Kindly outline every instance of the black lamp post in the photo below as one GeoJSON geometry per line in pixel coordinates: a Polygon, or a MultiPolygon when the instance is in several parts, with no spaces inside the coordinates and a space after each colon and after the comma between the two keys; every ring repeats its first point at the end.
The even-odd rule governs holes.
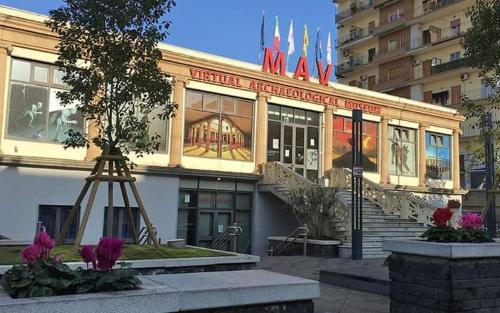
{"type": "Polygon", "coordinates": [[[362,141],[363,127],[362,110],[352,110],[352,137],[351,141],[352,149],[352,162],[351,203],[351,216],[352,244],[352,259],[363,259],[362,242],[362,205],[363,201],[362,192],[363,168],[362,159],[362,141]]]}

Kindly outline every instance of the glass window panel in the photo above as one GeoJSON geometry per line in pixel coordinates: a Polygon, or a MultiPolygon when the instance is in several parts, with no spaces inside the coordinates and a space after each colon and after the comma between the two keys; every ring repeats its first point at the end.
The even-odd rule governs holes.
{"type": "Polygon", "coordinates": [[[334,116],[333,119],[333,127],[334,131],[343,131],[344,129],[344,118],[340,116],[334,116]]]}
{"type": "Polygon", "coordinates": [[[292,162],[292,154],[293,134],[293,127],[289,126],[284,126],[284,130],[283,139],[284,143],[283,148],[283,162],[289,164],[293,163],[292,162]]]}
{"type": "Polygon", "coordinates": [[[186,92],[186,108],[189,108],[198,110],[202,110],[202,97],[203,97],[201,93],[187,90],[189,91],[186,92]]]}
{"type": "Polygon", "coordinates": [[[48,68],[39,66],[34,66],[34,81],[39,82],[47,83],[48,81],[48,68]]]}
{"type": "Polygon", "coordinates": [[[221,158],[226,159],[245,161],[252,161],[252,119],[226,115],[222,115],[221,145],[221,158]]]}
{"type": "Polygon", "coordinates": [[[177,225],[177,233],[176,238],[183,239],[187,239],[188,227],[188,211],[186,210],[179,210],[178,214],[177,225]]]}
{"type": "Polygon", "coordinates": [[[450,143],[450,136],[446,135],[441,135],[426,133],[426,177],[433,179],[451,179],[451,166],[450,143]]]}
{"type": "Polygon", "coordinates": [[[253,103],[249,101],[239,100],[237,100],[238,115],[244,117],[252,118],[253,116],[253,103]]]}
{"type": "Polygon", "coordinates": [[[222,98],[222,107],[223,105],[222,112],[225,113],[235,115],[235,100],[231,98],[223,97],[222,98]]]}
{"type": "Polygon", "coordinates": [[[305,124],[306,122],[306,114],[304,110],[294,109],[294,122],[298,124],[305,124]]]}
{"type": "Polygon", "coordinates": [[[214,202],[215,194],[212,192],[199,192],[198,207],[201,208],[213,208],[214,206],[214,202]]]}
{"type": "Polygon", "coordinates": [[[251,210],[252,206],[252,194],[237,194],[236,200],[236,209],[239,210],[251,210]]]}
{"type": "Polygon", "coordinates": [[[319,126],[319,120],[320,114],[317,112],[309,112],[308,110],[307,115],[307,124],[313,126],[319,126]]]}
{"type": "Polygon", "coordinates": [[[40,87],[26,84],[12,83],[10,93],[8,131],[8,135],[19,138],[41,141],[45,140],[46,136],[46,130],[48,103],[48,88],[40,87]]]}
{"type": "Polygon", "coordinates": [[[200,213],[199,217],[198,226],[198,236],[201,237],[208,237],[213,235],[213,213],[200,213]]]}
{"type": "Polygon", "coordinates": [[[217,202],[216,207],[219,209],[233,209],[234,207],[234,194],[232,193],[223,193],[219,192],[217,195],[217,202]]]}
{"type": "Polygon", "coordinates": [[[196,208],[197,204],[197,192],[194,190],[186,190],[184,191],[180,191],[179,194],[179,207],[182,208],[196,208]]]}
{"type": "Polygon", "coordinates": [[[38,221],[42,223],[40,224],[45,228],[47,233],[52,237],[50,238],[55,238],[57,234],[56,231],[56,222],[57,210],[55,207],[49,206],[40,206],[39,208],[38,217],[38,221]]]}
{"type": "Polygon", "coordinates": [[[281,118],[283,122],[286,122],[293,123],[293,109],[291,108],[285,107],[281,107],[281,118]]]}
{"type": "MultiPolygon", "coordinates": [[[[76,217],[71,224],[66,236],[65,242],[73,242],[73,241],[76,237],[77,229],[77,225],[79,225],[79,210],[76,217]]],[[[72,208],[72,206],[65,206],[60,208],[61,212],[60,214],[61,214],[58,234],[62,229],[64,224],[72,208]]]]}
{"type": "Polygon", "coordinates": [[[305,129],[300,127],[298,127],[294,129],[296,129],[295,140],[295,164],[299,165],[303,165],[304,163],[305,158],[304,151],[305,143],[304,145],[305,133],[305,129]]]}
{"type": "Polygon", "coordinates": [[[273,120],[280,120],[280,106],[269,104],[268,107],[268,119],[273,120]]]}
{"type": "Polygon", "coordinates": [[[235,221],[242,229],[242,233],[238,236],[237,241],[237,253],[250,253],[251,243],[251,212],[245,212],[237,211],[236,214],[235,221]]]}
{"type": "Polygon", "coordinates": [[[280,156],[281,124],[280,122],[272,121],[268,121],[268,127],[267,150],[267,161],[280,161],[280,156]]]}
{"type": "Polygon", "coordinates": [[[393,135],[389,139],[389,173],[393,175],[412,176],[416,176],[416,155],[415,134],[415,130],[391,126],[389,128],[389,133],[393,135]]]}
{"type": "Polygon", "coordinates": [[[168,127],[168,119],[162,119],[159,117],[157,112],[151,112],[148,116],[150,123],[148,127],[148,134],[149,138],[158,135],[160,136],[159,140],[158,152],[166,152],[167,150],[168,127]]]}
{"type": "Polygon", "coordinates": [[[57,69],[54,69],[53,72],[53,83],[56,84],[62,85],[64,84],[63,79],[64,74],[61,70],[57,69]]]}
{"type": "Polygon", "coordinates": [[[219,143],[219,114],[192,110],[185,110],[184,142],[183,153],[188,156],[197,156],[213,158],[217,158],[219,149],[218,145],[219,143]]]}
{"type": "Polygon", "coordinates": [[[218,97],[216,96],[211,95],[207,94],[204,94],[203,97],[203,110],[217,112],[219,111],[218,102],[218,97]]]}
{"type": "Polygon", "coordinates": [[[76,131],[84,132],[84,120],[80,112],[77,111],[76,106],[62,106],[57,95],[58,92],[62,92],[63,90],[51,88],[49,98],[49,109],[48,132],[48,140],[51,141],[62,142],[67,139],[67,132],[70,128],[76,131]]]}
{"type": "Polygon", "coordinates": [[[308,136],[307,143],[307,148],[310,149],[318,149],[319,147],[319,129],[316,127],[308,127],[307,130],[307,138],[308,136]]]}
{"type": "Polygon", "coordinates": [[[12,63],[11,75],[11,79],[14,80],[28,82],[30,81],[31,71],[31,63],[29,62],[18,60],[13,60],[12,63]]]}

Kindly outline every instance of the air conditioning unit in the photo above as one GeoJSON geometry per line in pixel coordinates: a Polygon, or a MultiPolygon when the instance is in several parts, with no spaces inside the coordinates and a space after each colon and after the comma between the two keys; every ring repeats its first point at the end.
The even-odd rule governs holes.
{"type": "Polygon", "coordinates": [[[461,74],[460,75],[460,80],[464,81],[467,80],[468,80],[469,76],[469,74],[467,73],[463,73],[461,74]]]}
{"type": "Polygon", "coordinates": [[[420,61],[416,59],[413,60],[413,65],[419,65],[420,63],[420,61]]]}
{"type": "Polygon", "coordinates": [[[366,81],[367,79],[367,75],[361,75],[360,78],[361,81],[366,81]]]}

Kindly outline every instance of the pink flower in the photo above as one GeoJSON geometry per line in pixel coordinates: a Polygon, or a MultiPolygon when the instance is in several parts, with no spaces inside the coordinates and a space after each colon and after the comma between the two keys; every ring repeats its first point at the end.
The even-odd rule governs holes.
{"type": "Polygon", "coordinates": [[[88,263],[92,263],[94,270],[96,267],[96,255],[92,247],[88,245],[85,245],[80,251],[80,255],[85,263],[87,263],[87,269],[88,267],[88,263]]]}
{"type": "Polygon", "coordinates": [[[35,261],[40,257],[42,252],[41,248],[37,245],[36,244],[32,244],[21,251],[21,257],[24,263],[30,263],[35,261]]]}
{"type": "Polygon", "coordinates": [[[467,213],[463,214],[459,222],[459,225],[463,228],[474,229],[478,229],[482,226],[483,220],[483,219],[479,214],[475,213],[467,213]]]}
{"type": "Polygon", "coordinates": [[[122,240],[108,237],[103,237],[105,238],[101,238],[96,250],[96,257],[98,262],[97,267],[101,270],[106,271],[112,269],[118,259],[121,257],[122,253],[123,244],[122,240]]]}
{"type": "Polygon", "coordinates": [[[34,244],[39,246],[40,248],[49,250],[55,247],[55,242],[46,232],[42,231],[37,234],[34,240],[34,244]]]}

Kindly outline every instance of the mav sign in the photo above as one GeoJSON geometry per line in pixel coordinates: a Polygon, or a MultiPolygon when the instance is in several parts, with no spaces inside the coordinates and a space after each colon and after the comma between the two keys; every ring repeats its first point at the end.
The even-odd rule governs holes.
{"type": "MultiPolygon", "coordinates": [[[[272,48],[266,48],[265,50],[262,70],[265,72],[269,72],[273,74],[278,74],[282,76],[286,76],[285,61],[285,57],[284,52],[280,50],[274,58],[272,48]]],[[[307,59],[305,56],[301,56],[298,61],[296,69],[293,78],[298,80],[301,79],[305,81],[309,81],[309,72],[308,68],[307,59]]],[[[328,64],[325,71],[323,67],[321,60],[316,60],[319,82],[322,85],[327,85],[330,79],[332,68],[332,64],[328,64]]]]}

